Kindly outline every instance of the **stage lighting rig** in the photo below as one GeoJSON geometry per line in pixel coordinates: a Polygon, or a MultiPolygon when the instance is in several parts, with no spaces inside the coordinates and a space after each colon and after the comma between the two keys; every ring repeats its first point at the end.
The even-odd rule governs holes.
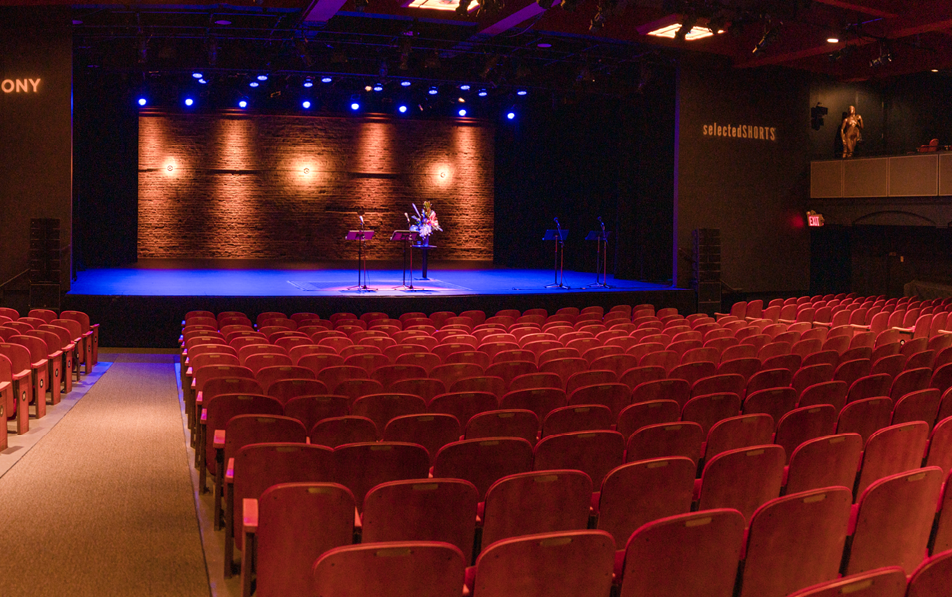
{"type": "Polygon", "coordinates": [[[756,56],[760,54],[779,37],[780,33],[779,27],[773,26],[767,26],[763,36],[753,49],[752,54],[756,56]]]}
{"type": "Polygon", "coordinates": [[[869,63],[870,68],[877,69],[887,65],[892,62],[893,59],[890,48],[883,43],[880,47],[880,52],[879,56],[871,60],[869,63]]]}

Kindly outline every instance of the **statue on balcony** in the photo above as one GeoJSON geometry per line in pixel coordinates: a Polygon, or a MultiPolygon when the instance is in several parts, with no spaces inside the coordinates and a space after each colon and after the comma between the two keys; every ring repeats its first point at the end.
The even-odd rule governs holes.
{"type": "Polygon", "coordinates": [[[857,143],[862,140],[861,131],[863,128],[863,121],[861,116],[856,113],[855,107],[851,105],[847,115],[844,119],[841,126],[841,137],[843,145],[843,153],[842,157],[845,159],[852,157],[857,143]]]}

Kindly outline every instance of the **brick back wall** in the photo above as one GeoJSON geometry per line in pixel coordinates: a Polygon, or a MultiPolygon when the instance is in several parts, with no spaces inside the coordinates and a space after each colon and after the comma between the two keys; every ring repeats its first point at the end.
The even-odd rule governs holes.
{"type": "Polygon", "coordinates": [[[367,225],[378,234],[366,247],[370,259],[394,259],[402,257],[402,244],[388,241],[392,230],[407,228],[404,213],[430,199],[444,231],[435,233],[430,242],[440,247],[431,254],[434,260],[493,260],[494,132],[491,125],[475,122],[401,120],[383,117],[359,118],[225,114],[215,115],[143,113],[139,120],[138,221],[138,257],[143,259],[224,258],[295,260],[352,259],[357,247],[343,239],[348,230],[360,227],[356,212],[362,208],[367,225]]]}

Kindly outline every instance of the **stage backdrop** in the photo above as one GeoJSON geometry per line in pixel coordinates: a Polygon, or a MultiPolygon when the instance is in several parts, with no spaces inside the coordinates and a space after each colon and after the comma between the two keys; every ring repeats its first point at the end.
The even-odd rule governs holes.
{"type": "Polygon", "coordinates": [[[401,258],[402,243],[388,241],[393,230],[407,228],[405,213],[413,214],[412,205],[431,200],[444,230],[432,236],[433,260],[493,260],[494,132],[492,125],[481,122],[402,120],[385,117],[356,117],[251,115],[246,113],[176,114],[142,112],[139,123],[138,198],[138,258],[143,259],[267,259],[297,261],[352,259],[356,256],[356,244],[344,240],[347,230],[359,228],[358,213],[362,209],[366,224],[378,234],[366,247],[370,259],[401,258]]]}

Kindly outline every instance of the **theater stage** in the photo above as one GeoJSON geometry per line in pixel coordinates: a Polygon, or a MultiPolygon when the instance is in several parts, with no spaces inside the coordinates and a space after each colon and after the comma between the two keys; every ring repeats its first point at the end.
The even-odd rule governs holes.
{"type": "Polygon", "coordinates": [[[564,306],[583,306],[650,303],[660,307],[676,307],[683,313],[694,312],[695,298],[693,290],[608,277],[609,288],[594,286],[597,276],[591,272],[564,271],[563,283],[567,288],[548,287],[556,280],[552,270],[499,268],[487,263],[461,262],[431,262],[426,280],[415,265],[412,291],[404,288],[402,263],[368,262],[367,286],[374,291],[349,290],[359,282],[354,262],[306,263],[283,263],[244,261],[187,262],[171,261],[140,262],[130,266],[79,271],[63,306],[89,313],[92,320],[100,322],[102,346],[137,347],[174,347],[184,312],[195,309],[244,311],[252,316],[261,311],[314,312],[324,317],[341,310],[354,312],[381,311],[395,315],[403,312],[480,309],[490,313],[503,308],[527,309],[540,306],[552,311],[564,306]]]}

